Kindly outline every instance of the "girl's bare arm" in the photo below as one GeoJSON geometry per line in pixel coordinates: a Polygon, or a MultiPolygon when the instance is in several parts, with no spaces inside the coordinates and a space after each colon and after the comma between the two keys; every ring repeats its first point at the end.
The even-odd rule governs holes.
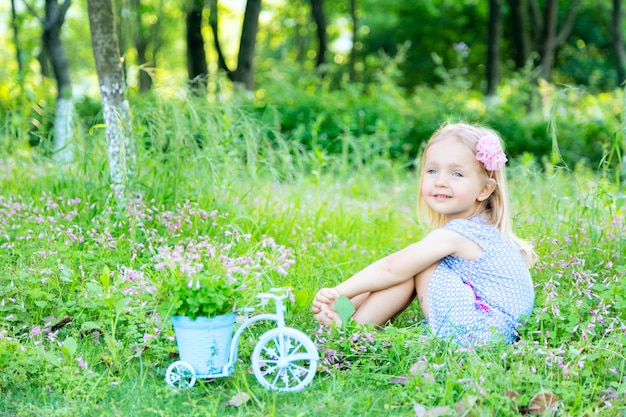
{"type": "Polygon", "coordinates": [[[399,251],[389,255],[371,264],[334,288],[338,294],[343,294],[350,298],[363,293],[382,290],[401,283],[411,278],[448,255],[455,255],[461,248],[463,243],[467,239],[455,232],[443,229],[437,229],[430,233],[421,240],[399,251]]]}

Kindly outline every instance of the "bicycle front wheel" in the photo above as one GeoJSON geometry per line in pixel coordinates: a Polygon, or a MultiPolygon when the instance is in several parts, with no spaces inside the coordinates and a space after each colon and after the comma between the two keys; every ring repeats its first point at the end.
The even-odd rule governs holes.
{"type": "Polygon", "coordinates": [[[196,374],[194,368],[189,363],[182,361],[176,361],[170,365],[166,371],[165,378],[167,384],[173,388],[180,389],[187,389],[193,387],[196,381],[196,374]]]}
{"type": "Polygon", "coordinates": [[[284,392],[298,391],[302,389],[312,381],[315,375],[319,358],[317,350],[310,338],[298,330],[286,327],[273,329],[263,334],[256,345],[252,355],[252,368],[255,376],[261,385],[268,389],[284,392]]]}

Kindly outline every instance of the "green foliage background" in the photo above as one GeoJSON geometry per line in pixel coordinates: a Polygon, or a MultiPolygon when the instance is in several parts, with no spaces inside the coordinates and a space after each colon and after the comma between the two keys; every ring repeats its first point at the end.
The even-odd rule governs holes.
{"type": "MultiPolygon", "coordinates": [[[[419,238],[425,232],[414,216],[417,179],[412,156],[439,121],[462,113],[436,113],[449,105],[473,115],[495,115],[470,94],[462,99],[453,86],[425,92],[418,97],[427,104],[417,110],[418,99],[404,100],[389,86],[377,99],[358,101],[361,92],[346,90],[346,109],[364,121],[356,124],[350,116],[339,117],[338,93],[328,90],[302,95],[302,102],[320,102],[311,128],[305,118],[288,131],[279,106],[235,96],[219,104],[181,94],[175,98],[131,97],[135,132],[139,147],[139,173],[131,185],[135,196],[122,207],[110,190],[106,173],[104,130],[97,127],[99,117],[86,111],[79,128],[85,143],[73,165],[62,168],[51,163],[44,146],[29,146],[29,121],[16,113],[3,121],[0,163],[2,234],[0,305],[5,320],[0,326],[0,409],[9,415],[121,415],[312,415],[330,411],[347,415],[414,415],[414,404],[451,407],[464,398],[476,397],[475,415],[517,415],[538,391],[549,390],[559,398],[557,413],[619,415],[624,412],[624,295],[624,193],[610,159],[612,146],[619,146],[619,122],[606,118],[618,128],[606,142],[606,161],[599,168],[579,161],[566,166],[552,150],[553,143],[560,146],[564,158],[569,148],[562,140],[576,128],[594,130],[591,115],[617,108],[620,95],[593,96],[576,89],[554,90],[545,95],[552,104],[546,113],[532,113],[515,128],[494,117],[505,137],[525,131],[534,124],[545,138],[555,135],[548,155],[517,154],[509,169],[517,233],[533,241],[541,259],[532,272],[538,294],[532,319],[521,329],[521,343],[471,351],[461,350],[433,338],[422,324],[418,307],[414,305],[383,330],[353,326],[338,330],[319,329],[308,310],[316,288],[337,283],[368,263],[419,238]],[[125,270],[150,271],[153,261],[150,246],[180,242],[206,235],[217,237],[234,228],[250,236],[253,244],[268,236],[293,251],[296,261],[285,276],[274,271],[263,275],[253,288],[291,287],[296,301],[288,306],[287,322],[315,339],[323,360],[312,385],[296,395],[279,395],[263,390],[247,371],[253,343],[266,327],[258,327],[242,339],[234,375],[211,382],[200,382],[188,392],[172,392],[162,378],[176,351],[171,324],[158,315],[158,298],[144,289],[159,282],[158,273],[141,281],[127,280],[125,270]],[[430,124],[413,124],[411,148],[394,147],[396,135],[412,112],[430,124]],[[239,407],[226,405],[233,396],[245,391],[252,399],[239,407]],[[220,214],[213,226],[201,213],[214,211],[220,214]],[[408,374],[405,385],[389,383],[396,377],[408,374]],[[321,126],[327,118],[340,127],[332,138],[332,124],[321,126]],[[515,391],[520,397],[511,400],[506,391],[515,391]],[[72,320],[52,331],[66,316],[72,320]]],[[[505,102],[497,110],[505,114],[519,108],[505,102]]],[[[240,251],[258,251],[256,243],[240,251]]]]}
{"type": "MultiPolygon", "coordinates": [[[[477,400],[469,415],[520,415],[536,393],[547,390],[559,397],[553,415],[623,415],[625,411],[624,296],[625,253],[623,167],[624,92],[615,85],[606,51],[606,34],[601,24],[608,2],[586,2],[571,42],[563,49],[555,83],[538,82],[533,71],[507,72],[496,99],[486,100],[481,93],[480,48],[472,44],[468,58],[448,46],[469,40],[449,31],[458,25],[477,39],[485,17],[485,2],[425,1],[408,10],[402,1],[387,2],[385,18],[370,11],[363,19],[373,35],[363,36],[357,82],[348,83],[343,65],[331,66],[321,80],[309,59],[299,60],[295,33],[308,40],[303,57],[311,48],[312,27],[299,9],[305,2],[285,3],[261,31],[256,90],[252,96],[241,95],[216,71],[210,75],[208,97],[193,97],[181,86],[182,55],[173,48],[152,93],[142,95],[129,89],[139,168],[124,202],[111,193],[107,172],[106,147],[99,102],[87,86],[77,103],[75,162],[63,167],[51,162],[51,136],[56,93],[50,80],[36,81],[31,70],[23,87],[17,85],[10,64],[0,73],[0,167],[0,387],[0,414],[11,416],[145,416],[185,414],[191,416],[346,415],[413,416],[416,405],[449,407],[450,416],[460,400],[477,400]],[[541,260],[532,271],[537,293],[534,314],[521,330],[520,343],[473,350],[458,349],[432,337],[414,305],[383,330],[353,325],[338,329],[319,328],[308,311],[317,288],[339,282],[377,258],[417,240],[425,231],[414,216],[417,178],[414,164],[424,141],[445,120],[462,120],[487,124],[501,132],[506,141],[516,232],[534,243],[541,260]],[[296,261],[281,274],[278,253],[261,276],[250,277],[251,288],[290,287],[296,300],[288,306],[287,323],[312,336],[323,358],[313,384],[296,395],[277,395],[261,388],[247,369],[254,342],[267,326],[254,329],[242,339],[234,375],[213,381],[200,381],[191,391],[174,392],[163,382],[163,374],[177,353],[170,322],[158,313],[160,298],[149,290],[163,279],[154,270],[154,248],[206,237],[218,239],[234,229],[250,237],[238,255],[253,256],[269,239],[296,261]],[[426,26],[409,25],[420,12],[434,39],[445,39],[438,57],[403,43],[402,31],[394,32],[388,45],[376,36],[393,26],[428,33],[426,26]],[[240,406],[228,405],[228,400],[244,392],[252,399],[240,406]],[[442,25],[441,18],[454,11],[454,24],[442,25]],[[390,383],[405,375],[404,384],[390,383]]],[[[85,22],[71,15],[73,45],[81,45],[72,59],[78,76],[91,76],[90,56],[78,40],[85,39],[85,22]]],[[[334,17],[346,16],[346,5],[333,2],[328,11],[334,17]]],[[[25,35],[35,49],[36,24],[25,22],[25,35]]],[[[167,39],[180,39],[180,28],[168,25],[167,39]]],[[[177,22],[183,16],[173,7],[167,16],[177,22]]],[[[376,2],[362,1],[364,10],[375,10],[376,2]]],[[[330,35],[340,37],[341,27],[333,26],[330,35]]]]}

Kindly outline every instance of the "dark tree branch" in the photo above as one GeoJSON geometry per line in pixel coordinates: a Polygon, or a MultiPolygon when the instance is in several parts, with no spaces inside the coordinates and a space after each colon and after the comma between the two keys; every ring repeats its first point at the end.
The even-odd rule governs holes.
{"type": "Polygon", "coordinates": [[[218,32],[218,9],[217,0],[209,0],[209,6],[210,10],[209,23],[213,33],[214,44],[218,57],[218,68],[225,71],[232,80],[231,75],[232,71],[228,67],[226,63],[219,39],[218,32]]]}
{"type": "Polygon", "coordinates": [[[23,2],[24,4],[31,14],[43,25],[44,25],[44,20],[40,17],[39,16],[36,11],[28,2],[24,1],[23,2]]]}
{"type": "Polygon", "coordinates": [[[246,4],[240,42],[238,58],[237,69],[233,71],[231,79],[235,82],[243,84],[248,91],[252,91],[254,83],[254,75],[253,68],[254,54],[256,42],[256,37],[258,30],[258,20],[261,8],[261,0],[248,0],[246,4]]]}
{"type": "Polygon", "coordinates": [[[555,41],[556,45],[563,43],[570,34],[574,24],[578,8],[581,3],[581,0],[573,0],[573,1],[568,11],[568,14],[566,20],[561,29],[555,37],[555,41]]]}
{"type": "MultiPolygon", "coordinates": [[[[59,8],[56,0],[53,2],[46,2],[46,7],[51,7],[54,9],[50,11],[50,16],[48,16],[44,22],[44,30],[52,30],[56,27],[61,27],[65,20],[65,17],[68,9],[71,4],[71,0],[65,0],[63,4],[59,8]]],[[[48,13],[45,14],[48,15],[48,13]]]]}

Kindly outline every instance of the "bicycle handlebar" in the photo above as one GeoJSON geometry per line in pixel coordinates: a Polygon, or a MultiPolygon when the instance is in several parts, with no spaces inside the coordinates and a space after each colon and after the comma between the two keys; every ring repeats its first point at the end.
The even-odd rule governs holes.
{"type": "Polygon", "coordinates": [[[257,298],[262,299],[260,300],[267,299],[272,299],[276,301],[284,300],[287,296],[287,292],[285,290],[281,289],[274,288],[270,290],[271,293],[263,293],[257,294],[257,298]],[[278,293],[279,294],[273,294],[273,293],[278,293]]]}

